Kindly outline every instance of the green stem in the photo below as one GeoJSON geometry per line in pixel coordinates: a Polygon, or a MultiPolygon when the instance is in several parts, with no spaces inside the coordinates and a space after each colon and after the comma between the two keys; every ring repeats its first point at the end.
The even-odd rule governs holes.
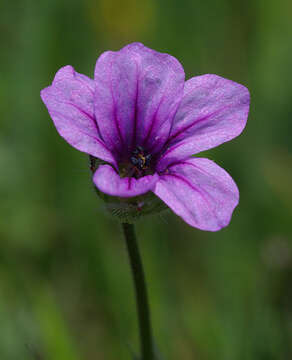
{"type": "Polygon", "coordinates": [[[123,223],[122,225],[126,241],[129,258],[135,287],[137,307],[139,321],[140,335],[141,350],[142,356],[142,360],[154,360],[154,356],[152,334],[150,320],[150,314],[148,302],[147,291],[145,282],[145,278],[143,269],[142,262],[137,243],[135,232],[133,224],[123,223]]]}

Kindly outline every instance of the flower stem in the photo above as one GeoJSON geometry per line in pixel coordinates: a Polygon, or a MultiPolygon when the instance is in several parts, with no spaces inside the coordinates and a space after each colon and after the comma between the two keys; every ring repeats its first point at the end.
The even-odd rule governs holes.
{"type": "Polygon", "coordinates": [[[126,241],[129,258],[135,287],[137,307],[139,322],[140,335],[140,339],[142,358],[141,360],[154,360],[154,356],[152,334],[150,320],[150,314],[145,279],[142,262],[138,247],[134,228],[134,224],[124,223],[122,225],[124,234],[126,241]]]}

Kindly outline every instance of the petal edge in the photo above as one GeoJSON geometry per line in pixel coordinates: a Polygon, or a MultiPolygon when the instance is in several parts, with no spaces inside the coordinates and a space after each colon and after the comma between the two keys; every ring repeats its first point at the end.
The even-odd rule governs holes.
{"type": "Polygon", "coordinates": [[[94,81],[86,76],[75,72],[72,66],[65,66],[57,72],[51,86],[44,88],[41,92],[41,96],[42,100],[46,106],[51,117],[58,132],[70,145],[83,152],[87,153],[110,163],[115,164],[113,156],[104,143],[99,134],[99,130],[95,120],[93,108],[94,81]]]}
{"type": "Polygon", "coordinates": [[[149,191],[153,190],[155,185],[159,178],[158,174],[150,175],[145,176],[139,179],[124,177],[126,178],[121,178],[113,168],[109,165],[100,165],[96,171],[93,176],[93,181],[97,187],[100,191],[109,195],[113,196],[126,197],[124,198],[131,197],[141,195],[149,191]]]}
{"type": "Polygon", "coordinates": [[[234,209],[237,205],[239,200],[239,193],[236,185],[233,180],[227,172],[212,161],[204,158],[192,158],[185,161],[172,165],[160,178],[155,187],[154,193],[159,197],[180,217],[191,226],[204,230],[211,231],[217,231],[229,224],[234,209]]]}
{"type": "Polygon", "coordinates": [[[163,170],[175,160],[180,160],[188,158],[190,156],[217,146],[234,138],[242,132],[246,124],[249,110],[250,95],[248,89],[242,85],[216,75],[208,74],[195,77],[189,80],[185,84],[184,95],[180,106],[176,114],[173,127],[168,142],[168,146],[159,163],[158,170],[163,170]]]}

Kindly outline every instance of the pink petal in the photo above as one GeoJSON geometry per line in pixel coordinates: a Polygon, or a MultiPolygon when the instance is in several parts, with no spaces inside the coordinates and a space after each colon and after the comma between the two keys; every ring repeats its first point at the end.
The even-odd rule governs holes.
{"type": "Polygon", "coordinates": [[[232,139],[240,134],[244,128],[246,124],[249,108],[249,103],[250,99],[248,89],[242,85],[215,75],[208,75],[210,74],[192,78],[185,83],[184,96],[174,120],[174,124],[168,142],[168,148],[160,160],[158,167],[160,170],[165,169],[171,162],[187,158],[192,155],[217,146],[232,139]]]}
{"type": "Polygon", "coordinates": [[[98,167],[98,168],[93,177],[93,180],[98,189],[102,192],[112,196],[127,197],[131,197],[143,194],[149,191],[154,189],[155,184],[159,178],[157,174],[144,176],[139,179],[124,177],[126,178],[121,178],[117,173],[111,166],[107,165],[102,165],[98,167]]]}
{"type": "Polygon", "coordinates": [[[58,71],[51,86],[46,88],[41,91],[41,97],[46,106],[58,132],[70,145],[79,150],[92,155],[103,160],[114,164],[115,161],[111,153],[106,146],[99,135],[99,130],[95,118],[93,108],[94,81],[84,75],[79,74],[70,66],[65,66],[58,71]]]}
{"type": "Polygon", "coordinates": [[[170,166],[165,174],[161,176],[155,187],[154,193],[159,197],[179,216],[190,225],[198,228],[202,230],[215,231],[219,230],[229,224],[234,209],[237,205],[239,200],[239,193],[236,185],[228,173],[212,161],[204,158],[192,158],[185,161],[170,166]]]}
{"type": "Polygon", "coordinates": [[[167,54],[162,54],[150,49],[139,43],[133,43],[116,52],[106,52],[101,55],[96,64],[95,73],[96,90],[95,97],[95,115],[103,137],[108,145],[113,149],[128,153],[135,147],[139,145],[151,150],[160,149],[168,138],[171,124],[183,94],[184,80],[184,71],[179,62],[173,57],[167,54]]]}

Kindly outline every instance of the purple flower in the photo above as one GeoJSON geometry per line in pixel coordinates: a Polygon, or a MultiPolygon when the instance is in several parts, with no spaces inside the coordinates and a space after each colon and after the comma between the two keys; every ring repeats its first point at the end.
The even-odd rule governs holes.
{"type": "Polygon", "coordinates": [[[245,126],[249,109],[249,93],[246,87],[218,76],[210,74],[194,77],[186,81],[184,71],[180,63],[172,56],[154,51],[139,43],[133,43],[116,52],[107,51],[98,58],[95,69],[94,80],[76,72],[71,66],[65,66],[58,71],[51,86],[42,90],[41,96],[60,135],[72,146],[103,161],[94,173],[93,180],[97,188],[103,193],[120,198],[130,198],[152,192],[170,207],[173,211],[190,225],[203,230],[216,231],[228,225],[233,211],[239,201],[239,193],[236,185],[228,173],[209,159],[190,156],[217,146],[232,139],[240,134],[245,126]]]}

